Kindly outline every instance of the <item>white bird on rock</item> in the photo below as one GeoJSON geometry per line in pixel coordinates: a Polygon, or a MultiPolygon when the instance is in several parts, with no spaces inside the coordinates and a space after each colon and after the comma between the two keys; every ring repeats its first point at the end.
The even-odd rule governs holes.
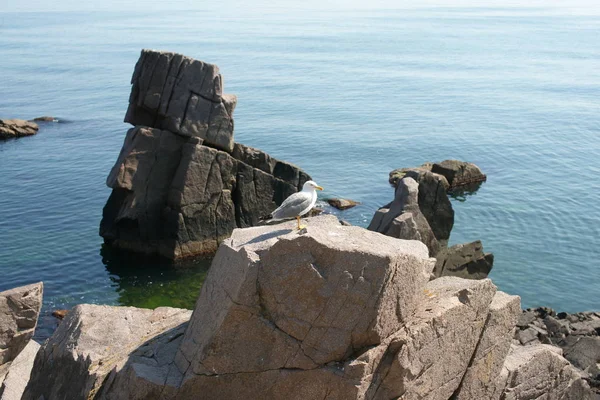
{"type": "Polygon", "coordinates": [[[317,200],[317,195],[316,190],[322,190],[324,189],[311,179],[310,181],[305,182],[301,191],[293,194],[286,198],[278,208],[272,212],[272,220],[280,220],[295,217],[297,220],[299,230],[305,227],[300,225],[300,217],[308,213],[314,206],[317,200]]]}

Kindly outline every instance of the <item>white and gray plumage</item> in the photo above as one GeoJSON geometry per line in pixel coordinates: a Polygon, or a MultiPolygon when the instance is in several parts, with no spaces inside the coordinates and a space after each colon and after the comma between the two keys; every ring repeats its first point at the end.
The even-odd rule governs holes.
{"type": "Polygon", "coordinates": [[[291,195],[286,199],[283,202],[277,209],[272,212],[272,220],[278,220],[296,217],[298,224],[298,229],[301,229],[300,222],[300,217],[309,212],[314,206],[317,200],[317,195],[316,190],[323,190],[323,188],[313,181],[305,182],[301,191],[291,195]]]}

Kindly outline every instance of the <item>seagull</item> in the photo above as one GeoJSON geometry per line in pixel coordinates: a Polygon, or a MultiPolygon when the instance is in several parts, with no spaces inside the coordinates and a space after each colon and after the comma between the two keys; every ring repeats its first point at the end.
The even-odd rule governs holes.
{"type": "Polygon", "coordinates": [[[308,213],[314,206],[317,200],[317,195],[316,190],[323,190],[323,188],[313,181],[309,180],[303,184],[303,187],[301,191],[293,194],[286,198],[278,208],[272,212],[272,220],[280,220],[294,217],[297,219],[298,227],[297,225],[298,231],[304,227],[300,225],[300,217],[308,213]]]}

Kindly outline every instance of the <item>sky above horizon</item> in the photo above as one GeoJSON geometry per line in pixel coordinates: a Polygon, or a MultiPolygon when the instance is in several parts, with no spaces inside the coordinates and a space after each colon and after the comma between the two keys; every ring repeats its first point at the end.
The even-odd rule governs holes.
{"type": "Polygon", "coordinates": [[[528,0],[525,4],[520,0],[421,0],[416,5],[414,1],[402,0],[280,0],[276,2],[269,0],[261,0],[250,2],[243,2],[236,0],[230,0],[208,3],[186,0],[175,0],[168,2],[154,0],[148,1],[135,0],[131,1],[113,0],[94,1],[66,0],[54,3],[43,0],[0,0],[0,12],[97,11],[130,11],[142,8],[148,11],[157,10],[207,10],[211,7],[216,8],[231,7],[251,8],[256,7],[278,9],[405,9],[428,7],[482,7],[527,9],[536,8],[547,8],[551,11],[571,13],[598,13],[600,9],[600,3],[596,0],[528,0]]]}

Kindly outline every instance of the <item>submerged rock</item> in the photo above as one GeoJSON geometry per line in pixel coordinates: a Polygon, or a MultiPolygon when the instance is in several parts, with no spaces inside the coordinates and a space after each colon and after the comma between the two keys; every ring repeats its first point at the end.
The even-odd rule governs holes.
{"type": "Polygon", "coordinates": [[[43,290],[42,282],[0,292],[0,366],[15,359],[19,353],[23,350],[32,337],[34,333],[42,304],[43,290]]]}
{"type": "Polygon", "coordinates": [[[39,129],[38,125],[36,123],[24,120],[16,119],[0,119],[0,139],[7,139],[33,135],[37,133],[39,129]]]}
{"type": "Polygon", "coordinates": [[[50,116],[40,116],[42,117],[37,117],[32,120],[35,122],[57,122],[58,120],[57,118],[50,116]]]}

